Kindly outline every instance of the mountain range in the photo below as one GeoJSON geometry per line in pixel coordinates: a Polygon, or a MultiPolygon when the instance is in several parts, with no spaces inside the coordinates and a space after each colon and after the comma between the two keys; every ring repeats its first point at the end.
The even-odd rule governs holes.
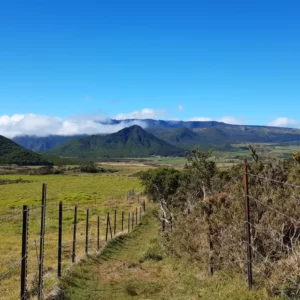
{"type": "Polygon", "coordinates": [[[14,142],[2,136],[0,136],[0,164],[7,164],[30,165],[47,165],[51,164],[39,154],[35,153],[20,146],[14,142]]]}
{"type": "MultiPolygon", "coordinates": [[[[143,129],[158,138],[172,145],[185,150],[192,148],[194,145],[198,145],[204,150],[209,148],[220,149],[229,149],[231,144],[242,143],[300,143],[300,130],[298,129],[276,127],[260,126],[236,125],[232,125],[214,121],[177,121],[155,120],[150,119],[140,120],[129,119],[127,120],[110,120],[109,123],[105,122],[98,122],[104,124],[117,125],[122,124],[130,126],[133,122],[138,122],[143,124],[143,129]]],[[[42,152],[50,150],[68,143],[73,140],[83,139],[87,136],[62,136],[52,135],[47,137],[25,136],[20,136],[13,139],[15,142],[28,149],[33,151],[42,152]]],[[[95,154],[95,150],[91,150],[91,154],[95,154]]],[[[71,148],[67,151],[71,154],[71,148]]],[[[101,138],[97,134],[97,139],[101,138]]],[[[100,150],[96,153],[101,154],[100,150]]]]}
{"type": "Polygon", "coordinates": [[[66,157],[131,157],[165,156],[180,156],[184,154],[184,150],[172,145],[161,139],[147,132],[139,126],[135,125],[123,129],[115,133],[108,135],[96,135],[80,137],[73,139],[62,145],[48,151],[47,154],[66,157]]]}

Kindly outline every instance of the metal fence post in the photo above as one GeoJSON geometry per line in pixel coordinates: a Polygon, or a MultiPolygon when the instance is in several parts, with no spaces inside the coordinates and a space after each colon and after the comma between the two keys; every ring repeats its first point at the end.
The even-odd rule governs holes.
{"type": "Polygon", "coordinates": [[[130,213],[129,211],[128,218],[128,234],[130,231],[130,213]]]}
{"type": "Polygon", "coordinates": [[[134,212],[132,212],[132,231],[134,228],[134,212]]]}
{"type": "Polygon", "coordinates": [[[85,254],[88,255],[89,245],[89,209],[87,209],[86,212],[86,237],[85,250],[85,254]]]}
{"type": "Polygon", "coordinates": [[[100,248],[100,216],[98,216],[97,219],[97,249],[99,252],[100,248]]]}
{"type": "Polygon", "coordinates": [[[142,207],[140,207],[140,216],[139,220],[141,223],[142,215],[142,207]]]}
{"type": "Polygon", "coordinates": [[[63,205],[62,201],[60,201],[59,206],[59,218],[58,235],[58,274],[57,272],[58,278],[60,278],[62,277],[62,225],[63,209],[63,205]]]}
{"type": "Polygon", "coordinates": [[[78,208],[79,207],[75,206],[74,211],[74,219],[73,236],[73,241],[72,258],[72,263],[75,263],[76,259],[76,242],[77,226],[77,212],[78,208]]]}
{"type": "Polygon", "coordinates": [[[252,257],[251,238],[250,213],[249,192],[248,171],[248,167],[247,162],[245,159],[244,168],[244,184],[245,204],[245,216],[246,232],[247,252],[247,258],[248,284],[250,291],[252,288],[253,284],[252,263],[252,257]]]}
{"type": "Polygon", "coordinates": [[[23,215],[22,236],[22,243],[21,264],[21,296],[20,300],[26,300],[27,298],[27,270],[28,250],[28,226],[29,210],[28,206],[24,205],[23,208],[23,215]]]}
{"type": "Polygon", "coordinates": [[[138,208],[136,208],[136,213],[135,217],[136,221],[136,226],[138,223],[138,208]]]}
{"type": "Polygon", "coordinates": [[[39,265],[38,284],[38,300],[42,300],[43,292],[43,273],[44,255],[44,251],[45,231],[45,226],[46,206],[46,198],[47,188],[46,184],[43,184],[42,189],[42,197],[41,216],[41,221],[40,240],[40,250],[39,265]]]}
{"type": "Polygon", "coordinates": [[[117,210],[115,210],[114,213],[114,235],[116,235],[116,226],[117,228],[116,222],[117,214],[117,210]]]}
{"type": "Polygon", "coordinates": [[[108,233],[109,219],[109,211],[107,214],[106,230],[106,243],[108,240],[108,233]]]}

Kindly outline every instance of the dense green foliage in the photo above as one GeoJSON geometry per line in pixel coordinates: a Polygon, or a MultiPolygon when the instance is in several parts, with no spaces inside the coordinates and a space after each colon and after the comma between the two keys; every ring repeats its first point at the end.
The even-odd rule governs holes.
{"type": "Polygon", "coordinates": [[[0,136],[0,164],[6,164],[29,165],[47,165],[51,164],[50,162],[46,160],[40,155],[26,149],[25,149],[18,145],[14,142],[2,136],[0,136]]]}
{"type": "Polygon", "coordinates": [[[163,156],[174,156],[183,155],[184,151],[148,133],[138,126],[131,126],[133,127],[126,128],[116,133],[106,136],[96,135],[74,139],[66,144],[49,151],[51,154],[70,157],[145,157],[154,155],[163,156]]]}
{"type": "MultiPolygon", "coordinates": [[[[246,271],[245,232],[245,213],[243,187],[243,164],[236,165],[226,170],[219,170],[210,159],[211,152],[201,152],[197,148],[187,156],[188,162],[185,168],[177,177],[176,184],[172,183],[172,188],[169,193],[157,193],[153,186],[158,177],[156,172],[149,171],[141,177],[148,179],[142,181],[149,195],[160,204],[165,222],[173,222],[173,231],[165,234],[164,243],[166,248],[174,255],[178,257],[184,257],[198,263],[205,264],[215,270],[242,272],[246,271]]],[[[300,229],[299,220],[300,210],[299,206],[300,188],[300,165],[297,161],[298,155],[294,154],[294,159],[282,161],[271,160],[261,160],[253,147],[251,152],[256,154],[249,166],[249,182],[253,261],[255,269],[255,280],[261,284],[271,285],[270,291],[276,295],[284,294],[299,299],[300,278],[299,280],[300,263],[298,258],[300,254],[300,229]]],[[[159,180],[161,191],[169,191],[170,184],[168,180],[159,180]]],[[[166,178],[179,171],[170,168],[164,170],[166,178]]]]}

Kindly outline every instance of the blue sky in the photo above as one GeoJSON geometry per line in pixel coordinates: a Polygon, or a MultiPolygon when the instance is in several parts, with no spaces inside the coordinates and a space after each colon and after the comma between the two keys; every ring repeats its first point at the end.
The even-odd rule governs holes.
{"type": "Polygon", "coordinates": [[[146,1],[55,1],[12,1],[1,2],[0,17],[0,124],[12,127],[14,114],[57,117],[66,120],[75,115],[98,115],[123,118],[132,116],[182,120],[206,118],[248,124],[268,124],[300,127],[300,1],[255,0],[249,1],[216,0],[180,1],[158,0],[146,1]]]}

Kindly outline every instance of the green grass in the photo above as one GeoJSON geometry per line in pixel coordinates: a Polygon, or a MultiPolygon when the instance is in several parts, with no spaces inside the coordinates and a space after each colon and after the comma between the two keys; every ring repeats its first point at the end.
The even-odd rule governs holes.
{"type": "Polygon", "coordinates": [[[194,264],[174,258],[168,257],[164,252],[160,244],[159,230],[160,225],[152,214],[148,214],[143,220],[142,225],[129,235],[120,237],[108,246],[101,255],[85,261],[76,267],[72,273],[63,280],[61,285],[64,291],[64,299],[112,299],[116,300],[139,299],[178,299],[237,300],[257,300],[270,299],[265,290],[258,290],[248,291],[246,281],[243,277],[237,274],[231,276],[219,273],[212,277],[208,277],[205,270],[194,264]]]}
{"type": "MultiPolygon", "coordinates": [[[[84,256],[85,242],[85,231],[86,209],[90,208],[90,231],[89,240],[91,253],[96,252],[97,215],[101,220],[101,239],[103,244],[105,237],[106,213],[111,212],[111,224],[113,224],[113,211],[117,209],[117,232],[121,231],[121,211],[125,211],[125,220],[127,221],[128,212],[133,211],[140,206],[136,198],[127,201],[127,191],[133,189],[137,192],[141,192],[142,188],[138,179],[134,177],[129,177],[131,170],[127,170],[125,175],[114,173],[113,175],[99,174],[94,175],[82,174],[36,176],[24,175],[1,175],[0,179],[15,180],[20,178],[26,182],[15,183],[0,185],[0,219],[15,213],[19,213],[25,204],[30,206],[29,221],[29,233],[28,246],[29,250],[28,261],[28,287],[36,285],[36,274],[38,266],[39,240],[41,204],[41,188],[43,182],[47,183],[46,233],[45,244],[45,293],[50,292],[56,282],[57,260],[58,202],[62,200],[64,204],[63,217],[63,273],[65,274],[71,264],[73,217],[74,206],[79,204],[78,213],[77,248],[77,260],[84,256]]],[[[22,214],[18,214],[14,217],[0,222],[0,277],[19,262],[21,250],[22,214]]],[[[20,267],[16,267],[14,271],[7,276],[0,286],[0,294],[3,299],[17,299],[19,294],[19,287],[20,267]]]]}

